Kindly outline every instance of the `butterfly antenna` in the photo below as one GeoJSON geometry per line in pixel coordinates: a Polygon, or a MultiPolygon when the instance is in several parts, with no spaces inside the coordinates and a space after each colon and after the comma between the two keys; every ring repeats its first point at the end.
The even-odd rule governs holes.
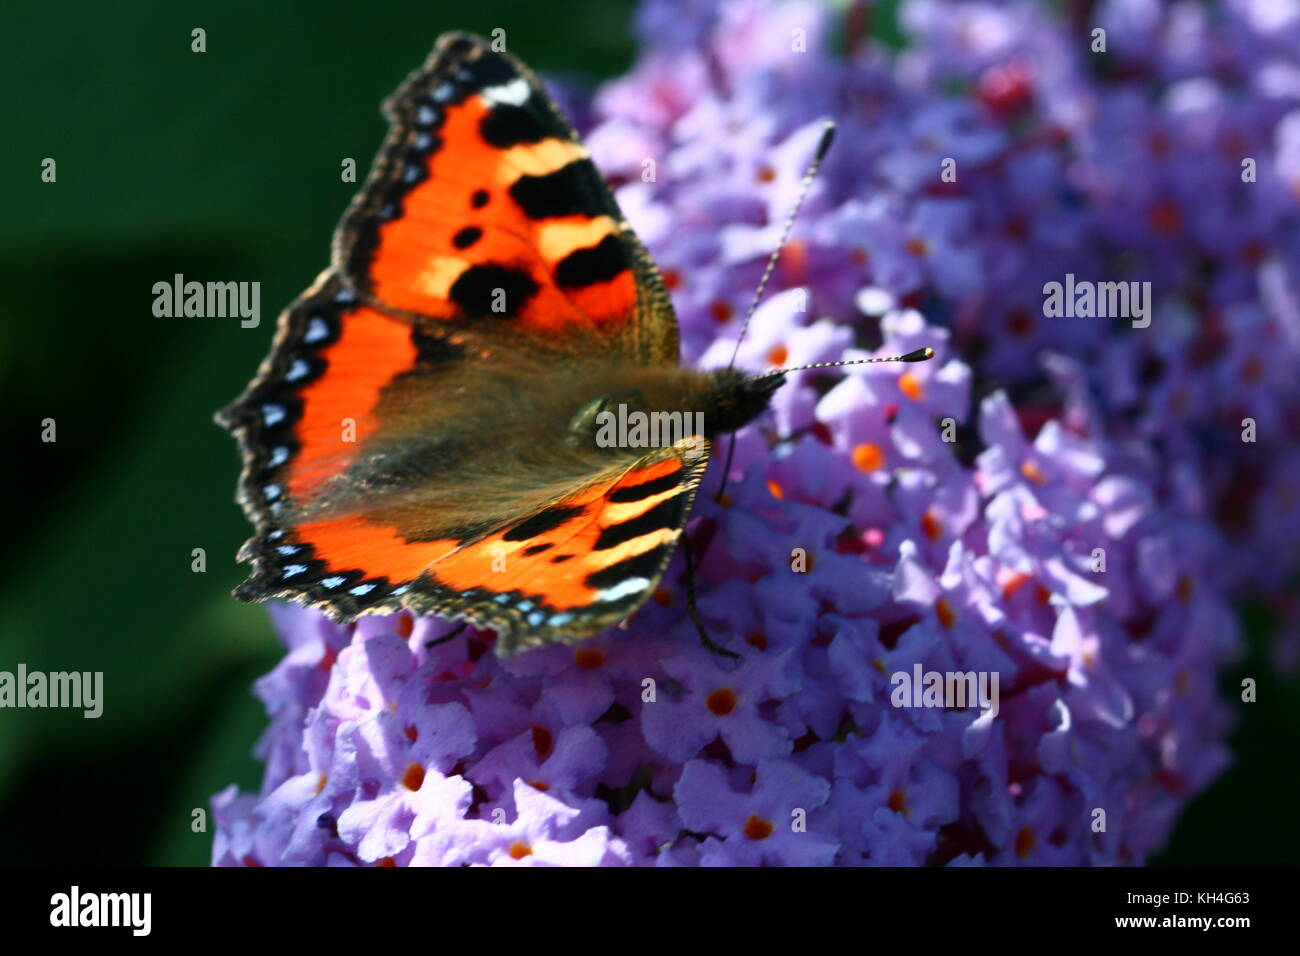
{"type": "Polygon", "coordinates": [[[882,357],[878,358],[825,362],[771,370],[757,377],[762,378],[781,375],[795,371],[866,364],[902,362],[911,363],[925,361],[934,357],[934,350],[929,347],[924,347],[900,356],[882,357]]]}
{"type": "Polygon", "coordinates": [[[728,368],[734,367],[737,358],[740,345],[744,338],[751,319],[761,300],[802,205],[821,165],[833,141],[835,129],[834,122],[828,120],[825,124],[815,154],[804,175],[797,200],[791,212],[784,223],[783,230],[777,245],[771,254],[744,319],[728,368]]]}

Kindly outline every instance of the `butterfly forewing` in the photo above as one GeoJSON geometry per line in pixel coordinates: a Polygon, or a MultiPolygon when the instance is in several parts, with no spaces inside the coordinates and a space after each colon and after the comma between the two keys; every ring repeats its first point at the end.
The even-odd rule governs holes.
{"type": "Polygon", "coordinates": [[[384,106],[392,127],[366,185],[346,215],[335,240],[335,264],[356,290],[390,308],[441,320],[453,327],[472,330],[487,325],[493,337],[531,338],[538,347],[610,354],[645,363],[674,364],[679,360],[676,325],[661,278],[572,129],[530,71],[507,53],[495,52],[479,38],[450,33],[440,39],[424,68],[412,74],[384,106]]]}

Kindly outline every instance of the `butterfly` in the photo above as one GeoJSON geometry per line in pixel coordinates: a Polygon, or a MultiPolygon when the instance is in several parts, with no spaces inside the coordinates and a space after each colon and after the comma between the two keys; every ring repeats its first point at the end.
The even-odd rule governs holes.
{"type": "Polygon", "coordinates": [[[738,429],[764,411],[784,374],[750,376],[731,368],[707,372],[679,365],[677,322],[663,280],[568,122],[527,67],[481,38],[453,32],[440,38],[429,58],[383,105],[391,128],[366,182],[335,231],[330,267],[280,317],[272,351],[245,392],[216,418],[239,441],[243,462],[237,498],[257,531],[238,553],[253,569],[234,594],[244,601],[285,598],[322,610],[336,621],[401,610],[460,618],[497,631],[497,654],[588,637],[623,621],[653,593],[681,536],[716,436],[738,429]],[[656,420],[682,424],[649,442],[633,427],[609,438],[614,422],[656,420]]]}

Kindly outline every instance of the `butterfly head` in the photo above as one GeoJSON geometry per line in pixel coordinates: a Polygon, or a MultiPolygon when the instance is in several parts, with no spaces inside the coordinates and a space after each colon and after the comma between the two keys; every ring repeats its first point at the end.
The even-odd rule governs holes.
{"type": "Polygon", "coordinates": [[[758,376],[750,376],[734,368],[725,368],[709,373],[711,389],[705,410],[706,435],[711,436],[737,430],[750,422],[767,408],[775,391],[786,382],[784,373],[779,371],[758,376]]]}

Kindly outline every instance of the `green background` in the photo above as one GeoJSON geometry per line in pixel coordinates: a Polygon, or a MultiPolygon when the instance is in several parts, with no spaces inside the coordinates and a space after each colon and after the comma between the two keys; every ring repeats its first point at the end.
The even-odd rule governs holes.
{"type": "MultiPolygon", "coordinates": [[[[104,671],[106,704],[99,720],[59,710],[0,710],[0,863],[207,863],[213,834],[191,832],[191,812],[232,781],[256,790],[262,769],[250,752],[267,719],[250,683],[273,667],[282,652],[263,611],[228,597],[241,575],[232,557],[250,529],[231,498],[238,470],[234,442],[211,422],[212,413],[240,392],[269,346],[275,315],[326,266],[332,229],[357,186],[340,182],[340,160],[353,156],[363,176],[385,130],[376,106],[424,56],[441,31],[506,29],[508,46],[543,74],[575,74],[594,81],[626,71],[634,56],[627,1],[441,3],[70,3],[6,8],[0,42],[4,89],[0,252],[0,385],[8,515],[0,545],[0,669],[104,671]],[[262,325],[242,330],[237,319],[154,318],[152,286],[180,272],[188,279],[261,282],[262,325]],[[190,30],[207,31],[207,53],[191,53],[190,30]],[[57,183],[39,181],[44,158],[57,160],[57,183]],[[191,572],[192,549],[206,549],[207,573],[191,572]],[[57,443],[39,440],[46,417],[57,421],[57,443]]],[[[1160,863],[1294,862],[1299,844],[1300,697],[1297,684],[1268,677],[1265,618],[1249,615],[1250,652],[1223,684],[1230,692],[1243,673],[1260,676],[1260,703],[1241,707],[1234,768],[1188,810],[1160,863]]]]}

